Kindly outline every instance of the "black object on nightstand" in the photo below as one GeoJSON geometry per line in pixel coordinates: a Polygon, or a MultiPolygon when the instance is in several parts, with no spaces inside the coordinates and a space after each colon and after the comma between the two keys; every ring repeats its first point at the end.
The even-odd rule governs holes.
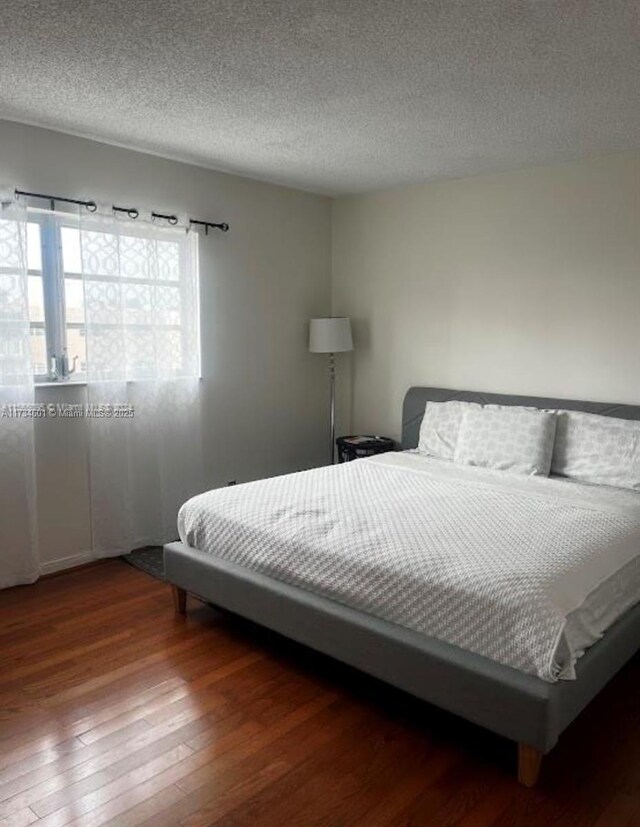
{"type": "Polygon", "coordinates": [[[337,438],[336,443],[338,450],[338,460],[340,463],[395,450],[395,444],[393,440],[387,437],[368,435],[352,435],[337,438]]]}

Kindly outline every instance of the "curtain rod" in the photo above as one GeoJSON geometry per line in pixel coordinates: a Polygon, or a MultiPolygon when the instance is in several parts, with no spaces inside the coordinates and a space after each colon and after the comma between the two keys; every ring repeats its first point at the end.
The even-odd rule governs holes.
{"type": "MultiPolygon", "coordinates": [[[[15,189],[15,195],[46,200],[50,202],[51,210],[54,210],[56,201],[84,206],[89,212],[95,212],[97,209],[97,202],[90,200],[82,200],[46,194],[28,192],[15,189]]],[[[196,225],[205,227],[205,234],[208,235],[209,228],[218,229],[223,232],[227,232],[230,229],[228,223],[217,223],[189,218],[188,221],[189,225],[196,225]]],[[[113,204],[112,208],[113,212],[125,213],[133,220],[137,219],[140,213],[138,209],[134,207],[119,207],[113,204]]],[[[178,222],[178,217],[173,214],[165,214],[152,211],[151,216],[152,220],[159,219],[165,220],[170,224],[175,226],[178,222]]]]}
{"type": "Polygon", "coordinates": [[[52,212],[55,208],[55,201],[57,201],[85,206],[89,212],[95,212],[97,209],[97,204],[93,201],[80,200],[44,194],[27,192],[15,189],[15,194],[20,196],[31,197],[50,201],[51,208],[52,212]]]}

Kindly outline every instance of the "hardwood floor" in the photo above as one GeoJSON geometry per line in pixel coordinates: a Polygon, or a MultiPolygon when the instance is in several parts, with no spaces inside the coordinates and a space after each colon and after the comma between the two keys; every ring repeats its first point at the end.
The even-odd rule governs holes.
{"type": "Polygon", "coordinates": [[[640,660],[631,662],[564,735],[559,746],[545,759],[540,787],[527,791],[515,781],[516,746],[255,626],[190,600],[187,616],[175,616],[169,587],[117,560],[0,593],[0,825],[80,825],[278,825],[368,827],[387,825],[456,825],[460,827],[570,825],[608,827],[640,824],[640,660]]]}

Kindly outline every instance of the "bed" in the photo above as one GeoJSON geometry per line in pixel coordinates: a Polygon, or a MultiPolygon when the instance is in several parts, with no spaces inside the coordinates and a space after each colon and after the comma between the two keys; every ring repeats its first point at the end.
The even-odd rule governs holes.
{"type": "Polygon", "coordinates": [[[314,648],[518,743],[518,778],[526,787],[536,783],[543,755],[554,746],[561,732],[637,650],[640,636],[639,576],[640,526],[637,492],[617,492],[552,480],[440,466],[414,454],[425,404],[452,400],[574,410],[626,419],[640,419],[640,407],[412,387],[403,401],[402,452],[205,494],[185,504],[180,514],[181,542],[168,544],[164,550],[166,576],[173,586],[176,611],[184,613],[189,592],[314,648]],[[445,531],[444,551],[465,562],[454,584],[444,560],[420,552],[427,536],[429,549],[445,531]],[[580,534],[584,514],[593,533],[611,542],[599,554],[582,559],[583,544],[571,538],[580,534]],[[546,559],[532,553],[540,526],[546,526],[546,559]],[[596,616],[602,622],[587,643],[574,630],[594,625],[596,616]],[[510,567],[511,550],[517,540],[520,561],[510,567]],[[617,612],[603,621],[615,592],[617,612]]]}

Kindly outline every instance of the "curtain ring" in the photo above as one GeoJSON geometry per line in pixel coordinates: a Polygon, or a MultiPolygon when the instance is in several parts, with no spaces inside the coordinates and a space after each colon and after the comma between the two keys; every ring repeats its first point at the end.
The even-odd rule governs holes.
{"type": "Polygon", "coordinates": [[[171,225],[178,225],[178,218],[176,215],[164,214],[153,212],[152,211],[151,216],[152,221],[156,219],[156,218],[165,220],[171,225]]]}
{"type": "Polygon", "coordinates": [[[129,218],[134,220],[139,217],[139,210],[136,208],[124,208],[113,205],[112,210],[114,214],[121,213],[126,213],[129,218]]]}

